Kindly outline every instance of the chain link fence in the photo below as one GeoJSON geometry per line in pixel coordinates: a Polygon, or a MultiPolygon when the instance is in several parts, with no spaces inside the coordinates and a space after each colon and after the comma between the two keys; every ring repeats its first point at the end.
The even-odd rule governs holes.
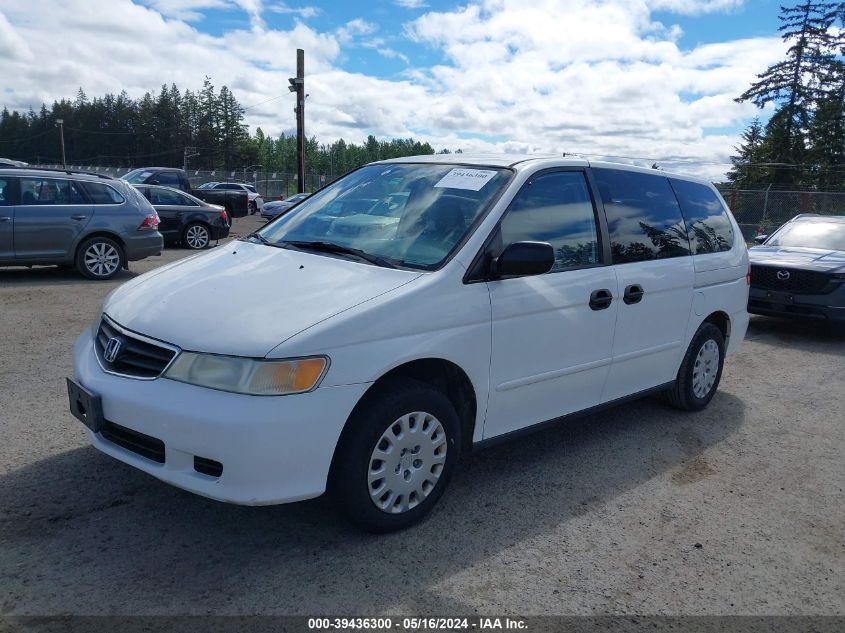
{"type": "Polygon", "coordinates": [[[845,215],[845,192],[789,191],[771,189],[751,190],[741,190],[719,187],[720,192],[732,211],[746,238],[751,239],[757,233],[770,233],[786,221],[801,213],[810,213],[826,215],[845,215]]]}
{"type": "MultiPolygon", "coordinates": [[[[246,171],[242,169],[230,170],[221,169],[213,170],[196,170],[190,169],[186,172],[192,188],[196,188],[207,182],[234,182],[254,185],[265,200],[274,200],[294,194],[298,192],[297,177],[295,173],[268,171],[246,171]]],[[[136,168],[130,167],[86,166],[67,165],[66,169],[102,174],[118,178],[136,168]]],[[[305,191],[313,192],[339,177],[335,175],[305,173],[305,191]]],[[[30,165],[35,168],[63,169],[62,165],[55,164],[47,165],[30,165]]]]}

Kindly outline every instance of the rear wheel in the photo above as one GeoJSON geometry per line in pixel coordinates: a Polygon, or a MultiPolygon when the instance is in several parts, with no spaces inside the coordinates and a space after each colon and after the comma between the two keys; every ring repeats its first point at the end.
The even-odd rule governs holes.
{"type": "Polygon", "coordinates": [[[113,278],[125,266],[125,257],[121,246],[115,241],[106,237],[94,237],[86,240],[81,244],[78,250],[75,264],[78,271],[84,276],[90,279],[101,280],[107,280],[113,278]]]}
{"type": "Polygon", "coordinates": [[[403,529],[419,521],[431,510],[445,490],[460,453],[460,437],[458,417],[450,401],[440,392],[423,383],[408,379],[395,379],[356,409],[349,421],[337,448],[330,482],[333,494],[344,513],[357,526],[367,531],[380,533],[403,529]]]}
{"type": "Polygon", "coordinates": [[[201,223],[192,223],[185,228],[183,235],[183,244],[188,248],[194,250],[201,250],[206,248],[210,242],[210,232],[207,226],[201,223]]]}
{"type": "Polygon", "coordinates": [[[711,323],[704,323],[699,328],[692,340],[681,365],[674,385],[668,392],[668,398],[671,404],[677,408],[689,411],[700,410],[707,406],[717,390],[722,372],[725,353],[725,342],[721,330],[711,323]]]}

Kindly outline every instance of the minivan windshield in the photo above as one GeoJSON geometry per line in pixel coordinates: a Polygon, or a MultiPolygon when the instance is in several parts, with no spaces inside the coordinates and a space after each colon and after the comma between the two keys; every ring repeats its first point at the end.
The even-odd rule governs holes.
{"type": "Polygon", "coordinates": [[[121,177],[120,179],[131,184],[142,184],[155,172],[145,169],[137,169],[129,172],[121,177]]]}
{"type": "Polygon", "coordinates": [[[799,220],[788,224],[781,229],[766,242],[766,246],[787,247],[800,247],[820,249],[845,251],[845,223],[839,222],[813,220],[805,221],[799,220]]]}
{"type": "Polygon", "coordinates": [[[436,164],[395,164],[369,165],[355,171],[309,197],[290,212],[257,232],[255,239],[265,244],[306,250],[367,261],[379,265],[431,270],[438,268],[461,242],[510,179],[511,171],[507,169],[436,164]]]}

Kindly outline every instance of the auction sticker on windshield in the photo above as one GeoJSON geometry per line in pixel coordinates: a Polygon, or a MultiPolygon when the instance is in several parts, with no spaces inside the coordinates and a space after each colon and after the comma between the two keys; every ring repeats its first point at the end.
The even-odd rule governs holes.
{"type": "Polygon", "coordinates": [[[449,172],[438,182],[433,186],[437,188],[449,188],[478,191],[498,172],[490,170],[467,169],[463,168],[455,168],[449,172]]]}

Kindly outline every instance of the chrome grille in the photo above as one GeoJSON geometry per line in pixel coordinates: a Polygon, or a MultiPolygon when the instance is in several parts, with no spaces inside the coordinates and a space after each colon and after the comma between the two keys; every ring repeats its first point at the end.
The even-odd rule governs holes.
{"type": "Polygon", "coordinates": [[[152,379],[158,377],[163,372],[178,353],[177,349],[132,333],[111,322],[106,316],[100,322],[95,341],[95,347],[98,359],[105,371],[141,379],[152,379]],[[109,342],[114,339],[120,342],[119,350],[113,359],[107,361],[107,351],[109,342]]]}

